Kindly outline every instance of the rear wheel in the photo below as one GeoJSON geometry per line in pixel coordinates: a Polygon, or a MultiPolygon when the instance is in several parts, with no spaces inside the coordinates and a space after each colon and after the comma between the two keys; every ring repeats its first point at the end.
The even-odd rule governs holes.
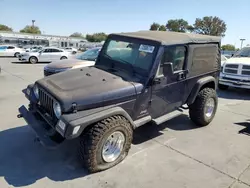
{"type": "Polygon", "coordinates": [[[67,59],[68,58],[64,56],[59,59],[62,60],[67,59]]]}
{"type": "Polygon", "coordinates": [[[94,125],[87,130],[82,136],[80,140],[79,154],[82,160],[84,165],[88,170],[90,172],[95,172],[105,170],[110,168],[116,165],[122,161],[126,157],[131,146],[133,131],[130,123],[127,119],[122,116],[114,116],[101,121],[94,125]]]}
{"type": "Polygon", "coordinates": [[[203,88],[198,94],[193,104],[189,105],[189,114],[192,121],[196,124],[200,126],[205,126],[209,124],[213,119],[217,110],[218,100],[218,98],[215,90],[211,88],[203,88]]]}
{"type": "Polygon", "coordinates": [[[14,54],[14,57],[18,57],[20,54],[21,53],[17,52],[14,54]]]}
{"type": "Polygon", "coordinates": [[[219,84],[218,83],[218,88],[221,90],[227,90],[229,87],[230,86],[219,84]]]}
{"type": "Polygon", "coordinates": [[[35,57],[33,56],[29,58],[29,62],[32,64],[36,64],[38,61],[39,60],[35,57]]]}

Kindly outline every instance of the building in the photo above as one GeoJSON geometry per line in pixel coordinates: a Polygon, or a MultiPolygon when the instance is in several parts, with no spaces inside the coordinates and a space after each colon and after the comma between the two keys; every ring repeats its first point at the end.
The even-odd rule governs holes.
{"type": "Polygon", "coordinates": [[[33,45],[50,46],[62,48],[69,47],[80,48],[84,46],[88,43],[86,39],[81,38],[64,36],[48,35],[33,34],[14,32],[0,31],[0,44],[9,44],[16,45],[21,47],[33,45]]]}

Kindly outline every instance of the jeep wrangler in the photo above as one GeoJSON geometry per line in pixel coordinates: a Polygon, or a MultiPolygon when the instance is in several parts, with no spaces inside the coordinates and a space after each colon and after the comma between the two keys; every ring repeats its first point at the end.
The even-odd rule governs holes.
{"type": "Polygon", "coordinates": [[[220,38],[211,36],[171,32],[151,31],[141,31],[129,33],[110,34],[104,44],[94,66],[71,70],[42,78],[22,91],[30,102],[28,109],[24,106],[19,107],[19,118],[23,117],[35,132],[39,141],[46,146],[54,148],[67,139],[79,138],[79,156],[86,168],[91,172],[101,171],[113,167],[122,161],[127,155],[131,146],[133,135],[133,130],[149,122],[153,125],[158,125],[181,114],[188,109],[191,120],[198,126],[207,126],[213,119],[217,109],[218,100],[216,92],[221,65],[220,38]]]}

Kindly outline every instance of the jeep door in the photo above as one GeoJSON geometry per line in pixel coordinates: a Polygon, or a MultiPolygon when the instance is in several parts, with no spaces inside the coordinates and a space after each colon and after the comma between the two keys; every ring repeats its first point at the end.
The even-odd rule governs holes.
{"type": "Polygon", "coordinates": [[[152,94],[151,105],[149,106],[149,110],[152,118],[156,118],[172,111],[179,107],[183,104],[184,94],[186,87],[186,77],[187,71],[185,67],[185,63],[187,54],[187,47],[182,45],[183,46],[172,46],[164,47],[164,52],[162,56],[160,64],[154,81],[152,87],[152,94]],[[173,65],[173,70],[172,74],[168,75],[163,75],[163,63],[167,62],[171,62],[173,65]]]}

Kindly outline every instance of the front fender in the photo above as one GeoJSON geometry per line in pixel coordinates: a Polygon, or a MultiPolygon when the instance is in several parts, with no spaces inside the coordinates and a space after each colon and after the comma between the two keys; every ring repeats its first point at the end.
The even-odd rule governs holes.
{"type": "Polygon", "coordinates": [[[128,119],[129,120],[133,128],[135,128],[135,125],[132,119],[128,113],[123,109],[120,107],[110,107],[112,108],[104,109],[97,109],[93,112],[92,110],[92,113],[89,113],[85,111],[81,111],[74,114],[68,114],[64,115],[61,117],[62,121],[67,122],[68,124],[65,134],[65,138],[68,139],[72,139],[77,137],[81,135],[85,128],[86,128],[90,125],[97,122],[109,117],[116,115],[121,115],[128,119]],[[71,134],[73,133],[73,129],[78,126],[80,126],[80,128],[78,132],[75,134],[71,134]]]}

